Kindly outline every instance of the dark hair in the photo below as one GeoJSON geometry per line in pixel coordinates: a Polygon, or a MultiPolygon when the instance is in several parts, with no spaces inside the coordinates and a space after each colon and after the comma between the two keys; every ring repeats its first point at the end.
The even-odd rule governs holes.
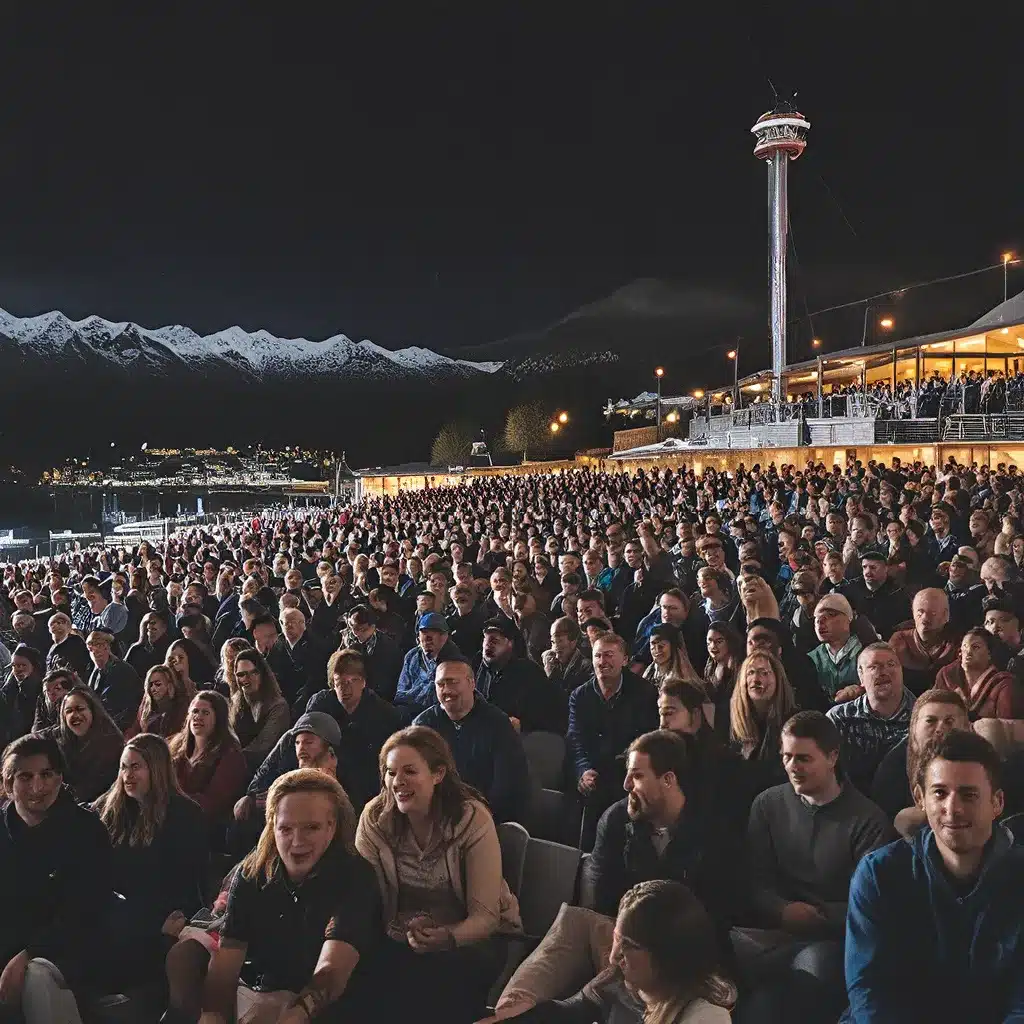
{"type": "Polygon", "coordinates": [[[595,602],[599,604],[603,611],[606,611],[605,596],[602,590],[595,589],[583,590],[576,598],[580,603],[587,602],[595,602]]]}
{"type": "Polygon", "coordinates": [[[278,623],[274,618],[264,611],[254,617],[249,628],[250,635],[259,626],[270,624],[277,633],[278,629],[278,623]]]}
{"type": "Polygon", "coordinates": [[[40,651],[34,647],[20,642],[11,653],[12,657],[22,657],[29,661],[36,673],[42,673],[44,666],[44,662],[40,651]]]}
{"type": "Polygon", "coordinates": [[[348,620],[360,625],[375,625],[377,621],[377,617],[375,611],[366,604],[357,604],[348,611],[348,620]]]}
{"type": "Polygon", "coordinates": [[[795,738],[812,740],[824,754],[838,753],[840,746],[840,735],[836,726],[825,714],[816,710],[803,710],[795,713],[782,726],[782,736],[789,735],[795,738]]]}
{"type": "Polygon", "coordinates": [[[953,730],[930,741],[919,754],[913,783],[915,788],[924,789],[924,782],[930,762],[938,759],[961,763],[976,763],[982,765],[994,793],[1001,788],[1002,765],[997,751],[987,740],[972,731],[953,730]]]}
{"type": "Polygon", "coordinates": [[[679,788],[685,792],[689,768],[689,751],[686,742],[675,732],[659,729],[642,734],[629,745],[627,753],[647,754],[654,774],[661,777],[670,772],[675,776],[679,788]]]}
{"type": "Polygon", "coordinates": [[[51,768],[62,776],[66,773],[66,765],[58,743],[52,735],[32,733],[24,735],[12,741],[4,750],[2,761],[2,779],[6,792],[10,794],[15,767],[16,759],[43,755],[47,757],[51,768]]]}
{"type": "Polygon", "coordinates": [[[708,697],[704,690],[697,684],[686,680],[671,677],[663,680],[659,688],[659,695],[676,699],[690,712],[703,709],[703,705],[708,702],[708,697]]]}

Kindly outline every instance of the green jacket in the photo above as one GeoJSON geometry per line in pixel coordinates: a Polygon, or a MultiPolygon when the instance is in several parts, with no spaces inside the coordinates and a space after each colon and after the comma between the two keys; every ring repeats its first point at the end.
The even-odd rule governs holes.
{"type": "Polygon", "coordinates": [[[832,700],[839,690],[850,685],[859,685],[859,678],[857,672],[857,660],[863,646],[856,635],[852,635],[844,649],[838,663],[834,663],[828,652],[827,646],[824,642],[810,652],[809,657],[814,665],[819,684],[832,700]]]}

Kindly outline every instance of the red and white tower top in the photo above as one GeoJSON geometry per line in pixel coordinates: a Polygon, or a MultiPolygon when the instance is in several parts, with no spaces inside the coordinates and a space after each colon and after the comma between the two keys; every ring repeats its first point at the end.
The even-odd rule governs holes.
{"type": "Polygon", "coordinates": [[[811,126],[802,114],[794,110],[788,111],[778,108],[762,115],[751,129],[757,140],[753,152],[755,156],[761,159],[769,159],[777,152],[781,152],[790,159],[796,160],[806,147],[806,134],[811,126]]]}

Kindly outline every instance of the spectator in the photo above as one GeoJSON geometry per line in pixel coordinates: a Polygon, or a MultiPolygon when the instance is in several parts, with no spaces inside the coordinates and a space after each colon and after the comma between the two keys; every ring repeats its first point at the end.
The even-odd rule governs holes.
{"type": "Polygon", "coordinates": [[[436,612],[431,612],[420,617],[417,627],[418,633],[418,644],[405,655],[399,679],[395,699],[395,704],[406,709],[406,714],[413,717],[429,707],[435,702],[434,681],[437,665],[443,661],[461,658],[461,653],[448,637],[448,625],[443,615],[436,612]]]}
{"type": "Polygon", "coordinates": [[[662,623],[651,628],[648,640],[651,662],[643,672],[643,677],[657,686],[668,677],[675,678],[703,685],[703,681],[690,662],[682,635],[676,627],[668,623],[662,623]]]}
{"type": "Polygon", "coordinates": [[[229,724],[229,706],[224,697],[215,691],[205,690],[195,695],[188,708],[185,723],[179,733],[169,739],[169,746],[178,785],[182,792],[198,804],[210,826],[227,821],[236,800],[245,787],[248,769],[241,747],[229,724]]]}
{"type": "Polygon", "coordinates": [[[182,688],[174,671],[166,665],[160,664],[151,667],[147,672],[144,684],[144,694],[136,719],[126,732],[126,739],[142,733],[153,733],[168,739],[183,728],[187,709],[194,694],[182,688]]]}
{"type": "Polygon", "coordinates": [[[250,772],[256,769],[288,728],[290,720],[289,708],[279,689],[275,676],[263,655],[251,648],[242,650],[236,657],[233,671],[237,682],[237,689],[230,699],[230,726],[240,741],[250,772]]]}
{"type": "Polygon", "coordinates": [[[980,626],[969,630],[962,640],[959,663],[949,663],[938,672],[935,682],[936,688],[953,691],[962,697],[972,718],[992,718],[1013,719],[1024,718],[1024,688],[1015,677],[995,663],[995,659],[1004,659],[1006,653],[994,635],[980,626]]]}
{"type": "Polygon", "coordinates": [[[520,732],[545,731],[565,735],[567,712],[566,695],[549,680],[537,663],[515,656],[516,629],[514,623],[503,617],[496,617],[485,622],[481,658],[476,674],[476,691],[490,703],[504,711],[509,717],[515,729],[520,732]]]}
{"type": "Polygon", "coordinates": [[[784,723],[796,709],[796,702],[784,668],[778,658],[768,652],[756,652],[746,657],[740,668],[730,704],[730,736],[733,746],[745,760],[764,761],[773,773],[779,757],[781,730],[784,723]]]}
{"type": "Polygon", "coordinates": [[[109,788],[115,780],[124,743],[121,732],[94,692],[76,684],[65,694],[60,707],[60,721],[55,734],[64,762],[64,780],[72,789],[77,800],[90,804],[109,788]]]}
{"type": "Polygon", "coordinates": [[[5,746],[12,740],[31,731],[38,701],[42,695],[42,673],[43,661],[38,651],[21,644],[13,651],[10,677],[0,690],[0,741],[5,746]]]}
{"type": "Polygon", "coordinates": [[[890,820],[896,822],[901,815],[910,822],[901,832],[914,831],[924,823],[923,811],[916,807],[911,792],[917,759],[927,743],[936,737],[957,729],[967,731],[971,728],[969,716],[962,697],[956,692],[934,688],[923,693],[915,700],[912,708],[908,735],[895,744],[883,758],[876,771],[871,790],[871,798],[886,814],[890,820]]]}
{"type": "Polygon", "coordinates": [[[348,616],[348,625],[351,636],[346,646],[359,652],[364,658],[367,682],[372,691],[386,701],[394,700],[399,677],[403,666],[403,658],[400,647],[389,635],[376,628],[373,611],[367,605],[358,605],[352,608],[348,616]]]}
{"type": "Polygon", "coordinates": [[[46,666],[48,671],[52,671],[62,665],[69,667],[83,680],[87,679],[91,668],[88,649],[80,634],[72,632],[73,627],[70,617],[62,612],[57,612],[48,619],[47,627],[53,642],[46,656],[46,666]]]}
{"type": "Polygon", "coordinates": [[[948,597],[941,589],[929,588],[920,591],[915,595],[912,606],[915,628],[898,631],[891,637],[891,644],[901,664],[906,685],[912,694],[918,694],[931,687],[939,669],[958,660],[961,637],[953,632],[950,626],[950,611],[948,597]]]}
{"type": "Polygon", "coordinates": [[[578,624],[572,618],[562,617],[555,620],[550,629],[551,648],[542,654],[542,665],[549,680],[556,683],[567,696],[578,686],[587,681],[593,674],[590,658],[578,624]]]}
{"type": "Polygon", "coordinates": [[[258,843],[233,875],[217,945],[211,955],[192,937],[178,943],[168,956],[167,965],[171,1007],[180,1020],[223,1022],[234,1020],[310,1020],[335,1010],[342,1019],[363,1020],[373,1005],[370,982],[380,944],[380,901],[372,870],[354,849],[354,813],[340,783],[318,771],[298,770],[278,778],[267,798],[267,821],[258,843]]]}
{"type": "Polygon", "coordinates": [[[353,648],[332,653],[327,669],[327,676],[331,687],[312,695],[306,709],[307,713],[327,713],[339,724],[340,746],[338,750],[338,777],[349,795],[354,807],[359,810],[380,791],[379,759],[381,750],[387,738],[401,727],[401,713],[367,687],[368,668],[366,658],[353,648]]]}
{"type": "Polygon", "coordinates": [[[29,735],[17,739],[3,752],[2,781],[9,800],[0,812],[0,884],[4,911],[0,923],[0,959],[3,963],[0,1010],[18,1020],[25,1010],[26,1024],[48,1024],[77,1016],[73,991],[86,979],[74,969],[93,940],[96,921],[114,894],[109,834],[95,814],[79,804],[64,782],[65,765],[57,744],[51,736],[29,735]]]}
{"type": "Polygon", "coordinates": [[[438,1021],[467,1022],[480,1018],[488,992],[505,961],[505,947],[498,935],[521,932],[517,903],[502,876],[500,847],[493,819],[477,793],[461,780],[453,757],[444,740],[431,729],[415,725],[391,736],[381,753],[382,792],[362,810],[355,845],[377,874],[387,935],[381,977],[402,978],[402,983],[380,991],[376,1008],[380,1020],[415,1019],[426,1005],[438,1021]]]}
{"type": "Polygon", "coordinates": [[[865,552],[861,557],[862,578],[853,580],[845,589],[844,594],[856,614],[865,617],[883,640],[888,640],[896,629],[911,620],[911,602],[905,591],[890,579],[886,553],[873,549],[865,552]]]}
{"type": "Polygon", "coordinates": [[[224,642],[220,654],[220,663],[215,678],[215,688],[230,700],[238,690],[238,685],[234,675],[234,663],[237,656],[241,651],[249,649],[250,645],[246,639],[239,637],[233,637],[224,642]]]}
{"type": "Polygon", "coordinates": [[[476,690],[471,666],[461,660],[438,662],[436,681],[437,703],[419,715],[413,724],[431,728],[444,739],[451,751],[461,777],[485,798],[495,821],[523,821],[529,796],[529,771],[522,743],[506,712],[487,701],[476,690]]]}
{"type": "Polygon", "coordinates": [[[914,697],[903,685],[902,668],[894,650],[888,643],[876,642],[863,649],[858,660],[858,672],[864,692],[860,697],[832,708],[827,714],[838,730],[842,743],[842,763],[849,778],[862,793],[869,793],[875,771],[887,752],[908,734],[914,697]]]}
{"type": "Polygon", "coordinates": [[[312,695],[323,689],[326,675],[326,667],[330,651],[318,637],[307,629],[307,618],[300,609],[281,609],[280,620],[282,634],[275,643],[273,653],[283,694],[289,695],[293,706],[304,709],[312,695]]]}
{"type": "Polygon", "coordinates": [[[112,651],[112,638],[110,634],[102,631],[94,631],[89,634],[86,643],[94,667],[88,679],[88,687],[102,702],[111,717],[122,731],[128,729],[136,717],[143,694],[142,681],[134,670],[114,655],[112,651]]]}
{"type": "Polygon", "coordinates": [[[789,781],[762,792],[752,803],[747,841],[754,906],[760,929],[739,929],[734,940],[742,970],[753,992],[743,1011],[743,1019],[765,1023],[794,1021],[833,1023],[846,1003],[843,979],[843,937],[850,880],[861,856],[895,839],[895,832],[879,808],[838,775],[840,737],[834,725],[819,711],[802,711],[790,717],[782,728],[782,759],[789,781]]]}
{"type": "Polygon", "coordinates": [[[850,1002],[849,1021],[924,1020],[939,1023],[969,1020],[985,1024],[1011,1020],[1022,1012],[1021,979],[1024,975],[1024,886],[1020,885],[1024,853],[1006,829],[994,823],[1003,809],[999,759],[991,745],[971,732],[952,731],[935,739],[922,750],[915,773],[915,798],[923,805],[929,822],[910,843],[896,842],[863,858],[851,884],[847,925],[845,974],[850,1002]]]}
{"type": "Polygon", "coordinates": [[[819,686],[829,700],[840,703],[854,698],[862,692],[858,684],[857,659],[862,649],[861,641],[852,632],[853,610],[848,600],[842,594],[829,594],[818,601],[814,613],[815,633],[822,643],[810,652],[809,657],[815,669],[819,686]]]}
{"type": "Polygon", "coordinates": [[[151,667],[163,663],[169,647],[173,638],[170,634],[167,614],[159,611],[149,611],[141,618],[138,639],[128,650],[124,660],[141,678],[145,677],[151,667]]]}
{"type": "Polygon", "coordinates": [[[38,699],[30,732],[36,733],[57,727],[60,720],[60,706],[64,695],[75,685],[81,685],[70,669],[57,669],[49,672],[43,677],[42,692],[38,699]]]}
{"type": "Polygon", "coordinates": [[[708,693],[713,710],[709,716],[709,724],[721,738],[728,741],[729,729],[729,709],[739,670],[745,655],[742,635],[727,623],[714,623],[707,628],[706,647],[708,656],[703,675],[704,690],[708,693]]]}
{"type": "Polygon", "coordinates": [[[567,745],[574,766],[578,789],[584,800],[584,819],[581,840],[585,851],[592,846],[599,816],[618,798],[624,776],[619,757],[634,739],[657,726],[657,694],[650,684],[629,672],[624,672],[627,657],[626,644],[620,637],[609,633],[599,637],[593,647],[594,678],[576,689],[570,697],[567,745]]]}

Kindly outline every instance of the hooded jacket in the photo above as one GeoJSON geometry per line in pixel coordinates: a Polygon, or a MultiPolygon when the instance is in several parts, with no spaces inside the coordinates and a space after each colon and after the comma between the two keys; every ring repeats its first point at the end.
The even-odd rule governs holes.
{"type": "Polygon", "coordinates": [[[997,823],[987,847],[981,872],[969,893],[955,887],[943,867],[933,831],[925,826],[911,842],[897,841],[862,858],[851,883],[846,933],[845,970],[851,1008],[844,1020],[856,1024],[904,1024],[908,1022],[994,1024],[1024,1018],[1024,848],[1014,846],[1010,831],[997,823]]]}

